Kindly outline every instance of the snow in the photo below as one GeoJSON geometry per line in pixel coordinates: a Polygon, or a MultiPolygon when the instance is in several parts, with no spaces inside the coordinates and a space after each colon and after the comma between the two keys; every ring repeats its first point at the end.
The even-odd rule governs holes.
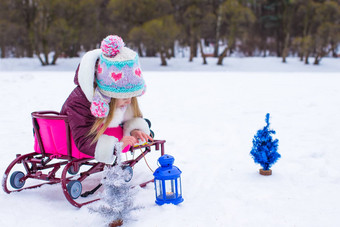
{"type": "MultiPolygon", "coordinates": [[[[225,58],[223,66],[216,66],[216,59],[208,58],[209,65],[201,65],[202,60],[197,58],[190,64],[186,58],[170,59],[168,67],[161,67],[159,58],[140,58],[148,89],[145,95],[139,99],[144,115],[152,121],[152,127],[157,139],[166,139],[165,151],[175,157],[175,163],[182,171],[182,183],[184,202],[179,205],[156,205],[153,184],[139,190],[136,204],[145,207],[133,213],[134,220],[124,223],[127,227],[157,226],[340,226],[340,198],[340,148],[339,144],[340,132],[340,59],[323,58],[320,66],[305,65],[296,58],[288,58],[288,64],[282,64],[280,58],[225,58]],[[252,139],[257,130],[265,126],[265,113],[271,113],[271,127],[276,131],[279,142],[278,152],[283,156],[272,168],[273,176],[262,176],[258,174],[259,165],[255,164],[249,154],[252,146],[252,139]]],[[[25,154],[33,151],[32,127],[30,113],[39,110],[59,110],[73,87],[73,75],[79,59],[59,59],[56,66],[42,67],[37,59],[0,59],[1,129],[0,133],[1,153],[0,172],[4,173],[7,167],[17,154],[25,154]]],[[[56,184],[9,194],[0,190],[0,226],[103,226],[104,220],[97,214],[90,213],[87,205],[79,209],[69,204],[62,193],[61,184],[56,184]]],[[[151,179],[152,175],[142,159],[136,166],[132,183],[136,184],[151,179]]],[[[157,168],[158,151],[153,151],[145,157],[153,169],[157,168]]],[[[100,175],[93,178],[90,187],[95,187],[100,180],[100,175]]]]}

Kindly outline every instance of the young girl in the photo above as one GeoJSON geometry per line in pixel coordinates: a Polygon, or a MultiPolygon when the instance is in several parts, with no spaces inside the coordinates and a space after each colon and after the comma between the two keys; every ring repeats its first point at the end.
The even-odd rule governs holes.
{"type": "Polygon", "coordinates": [[[61,113],[68,116],[71,133],[74,141],[77,147],[81,152],[94,157],[97,161],[112,164],[115,158],[114,152],[119,153],[128,149],[128,145],[132,146],[136,144],[139,140],[144,141],[152,140],[148,124],[142,117],[136,97],[143,95],[146,87],[139,64],[138,54],[132,50],[126,47],[122,39],[117,36],[109,35],[101,42],[101,49],[96,49],[88,52],[84,55],[76,72],[74,81],[77,86],[68,97],[62,108],[61,113]]]}

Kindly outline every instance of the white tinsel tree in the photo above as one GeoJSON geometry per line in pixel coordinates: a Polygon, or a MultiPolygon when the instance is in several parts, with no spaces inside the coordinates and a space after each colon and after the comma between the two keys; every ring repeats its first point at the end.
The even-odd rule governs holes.
{"type": "Polygon", "coordinates": [[[120,220],[125,221],[131,219],[130,212],[139,208],[134,205],[134,198],[138,188],[134,188],[128,183],[124,180],[128,172],[123,170],[120,162],[120,158],[118,158],[117,163],[119,164],[112,167],[105,167],[103,174],[102,185],[104,188],[103,192],[101,195],[101,201],[99,207],[89,207],[90,211],[97,212],[101,215],[110,223],[114,221],[120,220]]]}

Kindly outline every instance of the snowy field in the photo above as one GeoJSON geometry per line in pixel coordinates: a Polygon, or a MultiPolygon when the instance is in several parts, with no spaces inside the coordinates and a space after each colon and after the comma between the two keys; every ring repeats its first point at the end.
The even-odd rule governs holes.
{"type": "MultiPolygon", "coordinates": [[[[265,227],[269,226],[326,227],[340,226],[340,74],[340,59],[323,59],[320,66],[305,65],[294,58],[289,58],[287,64],[283,64],[279,58],[226,58],[222,67],[215,66],[216,59],[209,59],[209,65],[201,65],[201,59],[196,59],[190,64],[187,59],[181,58],[171,60],[168,67],[161,67],[159,58],[142,58],[141,62],[148,88],[147,93],[139,99],[144,116],[152,120],[152,127],[158,139],[166,139],[165,151],[175,157],[175,163],[182,171],[182,178],[184,202],[178,206],[172,205],[159,206],[155,204],[154,188],[152,184],[138,191],[136,204],[145,207],[133,213],[134,220],[124,223],[125,227],[174,226],[196,227],[234,226],[265,227]],[[277,132],[276,136],[279,140],[279,153],[283,156],[272,168],[273,176],[262,176],[258,174],[259,165],[255,164],[249,154],[254,134],[265,125],[265,113],[271,113],[271,128],[277,132]]],[[[0,59],[1,130],[0,135],[1,152],[0,173],[4,173],[7,167],[17,154],[29,153],[33,151],[32,127],[30,113],[39,110],[59,110],[73,87],[73,75],[79,59],[60,59],[57,66],[41,67],[37,59],[0,59]]],[[[86,206],[79,209],[70,205],[63,195],[61,185],[57,184],[10,194],[0,191],[0,227],[23,226],[103,226],[104,221],[99,215],[90,213],[86,206]]],[[[138,183],[149,179],[152,175],[142,160],[136,167],[133,183],[138,183]]],[[[158,153],[154,151],[146,157],[151,167],[156,170],[158,153]]],[[[101,180],[99,176],[93,180],[93,187],[101,180]]]]}

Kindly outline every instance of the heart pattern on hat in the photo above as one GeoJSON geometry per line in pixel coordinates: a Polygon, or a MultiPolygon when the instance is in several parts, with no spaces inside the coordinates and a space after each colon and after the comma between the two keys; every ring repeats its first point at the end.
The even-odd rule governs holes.
{"type": "Polygon", "coordinates": [[[135,74],[140,77],[141,76],[141,72],[140,68],[139,68],[135,70],[135,74]]]}
{"type": "Polygon", "coordinates": [[[118,73],[112,72],[111,74],[112,80],[113,78],[116,82],[122,78],[122,73],[118,73]]]}
{"type": "Polygon", "coordinates": [[[102,73],[102,68],[100,64],[98,64],[97,72],[100,74],[102,73]]]}

